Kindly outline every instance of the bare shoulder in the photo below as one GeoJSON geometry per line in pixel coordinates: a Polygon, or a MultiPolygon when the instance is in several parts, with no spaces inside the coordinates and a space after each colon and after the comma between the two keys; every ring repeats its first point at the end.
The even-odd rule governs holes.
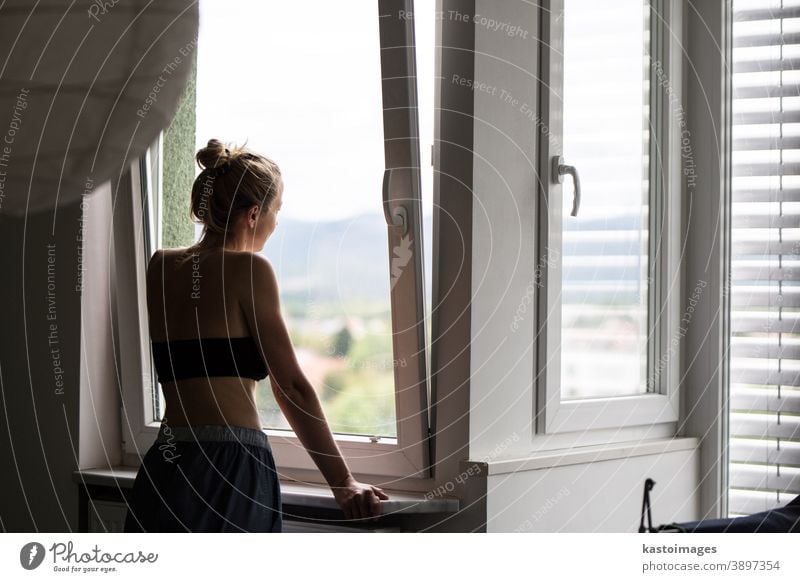
{"type": "Polygon", "coordinates": [[[269,259],[262,254],[243,251],[226,251],[227,260],[233,269],[234,269],[241,275],[251,277],[255,279],[266,276],[275,278],[275,271],[269,259]]]}
{"type": "Polygon", "coordinates": [[[276,280],[276,276],[274,268],[268,258],[261,254],[253,253],[252,256],[251,261],[254,277],[267,277],[272,280],[276,280]]]}
{"type": "Polygon", "coordinates": [[[171,248],[169,249],[157,249],[150,258],[147,267],[147,275],[148,279],[160,278],[167,275],[167,273],[172,273],[180,269],[183,261],[178,259],[185,259],[187,253],[191,249],[187,248],[171,248]]]}
{"type": "Polygon", "coordinates": [[[175,249],[157,249],[151,257],[148,263],[147,272],[159,270],[163,270],[164,266],[174,262],[176,258],[184,254],[187,249],[181,248],[175,249]]]}
{"type": "Polygon", "coordinates": [[[277,298],[278,292],[277,278],[275,270],[268,258],[259,253],[237,252],[230,263],[233,268],[233,274],[226,267],[226,279],[234,281],[241,286],[244,281],[246,289],[244,294],[253,298],[258,297],[262,299],[269,298],[277,298]]]}
{"type": "Polygon", "coordinates": [[[150,259],[151,263],[159,260],[163,260],[164,255],[169,252],[169,249],[156,249],[152,255],[150,259]]]}
{"type": "Polygon", "coordinates": [[[164,249],[157,249],[150,258],[148,262],[147,270],[148,274],[154,271],[156,267],[160,266],[163,263],[166,250],[164,249]]]}
{"type": "Polygon", "coordinates": [[[149,265],[161,264],[166,263],[173,262],[177,259],[186,256],[191,249],[191,247],[179,248],[157,249],[150,258],[149,265]]]}
{"type": "Polygon", "coordinates": [[[189,250],[189,248],[164,248],[155,250],[150,259],[150,264],[161,262],[165,262],[185,255],[189,250]]]}

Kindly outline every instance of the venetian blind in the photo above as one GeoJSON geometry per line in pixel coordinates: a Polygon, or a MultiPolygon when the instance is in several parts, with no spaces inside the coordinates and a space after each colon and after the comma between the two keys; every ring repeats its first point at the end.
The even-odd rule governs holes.
{"type": "Polygon", "coordinates": [[[731,516],[755,513],[785,504],[800,492],[800,335],[797,323],[800,300],[800,60],[800,0],[733,0],[732,204],[731,227],[730,449],[729,512],[731,516]]]}

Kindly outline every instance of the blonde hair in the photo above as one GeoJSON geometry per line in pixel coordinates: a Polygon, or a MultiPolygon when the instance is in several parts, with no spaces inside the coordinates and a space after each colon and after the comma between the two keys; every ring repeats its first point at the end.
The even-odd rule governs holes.
{"type": "Polygon", "coordinates": [[[254,205],[258,205],[262,212],[266,211],[277,196],[281,185],[281,173],[276,163],[270,159],[250,151],[244,145],[228,147],[220,141],[212,138],[196,154],[196,162],[202,170],[195,180],[192,188],[190,217],[194,223],[203,224],[203,231],[200,240],[187,249],[184,260],[194,253],[221,246],[228,231],[240,215],[254,205]]]}

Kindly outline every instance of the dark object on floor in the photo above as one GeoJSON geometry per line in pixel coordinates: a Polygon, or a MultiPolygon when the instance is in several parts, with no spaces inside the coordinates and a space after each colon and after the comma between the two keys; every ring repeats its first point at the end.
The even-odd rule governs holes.
{"type": "Polygon", "coordinates": [[[653,528],[652,522],[649,493],[656,483],[648,477],[645,482],[639,533],[664,533],[800,533],[800,495],[782,507],[741,517],[708,519],[688,522],[664,524],[653,528]],[[643,525],[647,514],[648,526],[643,525]]]}
{"type": "Polygon", "coordinates": [[[644,485],[644,489],[641,516],[639,529],[639,533],[653,532],[650,499],[649,494],[655,483],[652,479],[647,478],[644,485]],[[646,528],[644,524],[646,514],[648,524],[646,528]]]}

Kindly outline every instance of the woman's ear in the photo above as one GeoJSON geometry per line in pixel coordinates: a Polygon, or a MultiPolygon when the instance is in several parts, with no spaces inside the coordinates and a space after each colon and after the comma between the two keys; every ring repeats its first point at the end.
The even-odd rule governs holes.
{"type": "Polygon", "coordinates": [[[252,205],[248,212],[248,223],[251,228],[255,228],[259,215],[259,205],[252,205]]]}

